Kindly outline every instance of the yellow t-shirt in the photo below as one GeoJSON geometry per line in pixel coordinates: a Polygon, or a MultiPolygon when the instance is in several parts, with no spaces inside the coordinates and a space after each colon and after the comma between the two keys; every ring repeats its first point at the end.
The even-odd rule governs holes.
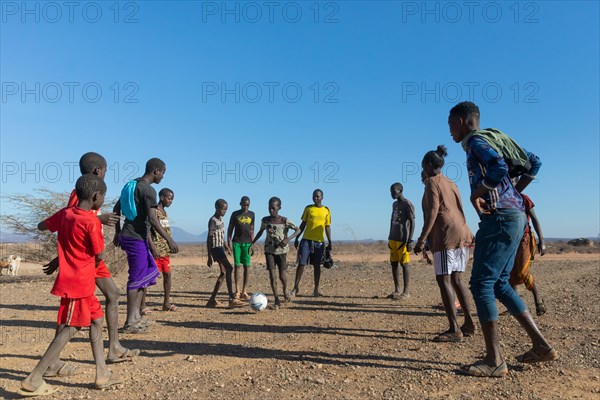
{"type": "Polygon", "coordinates": [[[330,210],[325,206],[318,207],[314,205],[310,205],[305,207],[304,211],[301,218],[306,223],[306,227],[304,231],[303,238],[309,240],[320,242],[324,242],[325,234],[325,227],[330,226],[331,222],[330,210]]]}

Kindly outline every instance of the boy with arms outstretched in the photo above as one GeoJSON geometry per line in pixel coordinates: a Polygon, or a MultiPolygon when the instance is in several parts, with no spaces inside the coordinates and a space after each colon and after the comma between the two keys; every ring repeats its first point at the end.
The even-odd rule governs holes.
{"type": "MultiPolygon", "coordinates": [[[[113,363],[131,360],[140,353],[138,349],[131,350],[124,347],[120,344],[118,333],[118,302],[120,294],[118,289],[105,262],[101,260],[95,271],[95,283],[105,297],[106,301],[105,309],[109,343],[108,360],[113,363]]],[[[82,155],[79,161],[81,175],[92,174],[104,180],[107,170],[107,162],[103,156],[94,152],[89,152],[82,155]]],[[[69,376],[75,372],[76,367],[63,362],[58,359],[53,362],[45,373],[44,377],[63,376],[69,376]]],[[[101,213],[100,209],[92,210],[102,224],[111,227],[118,223],[119,217],[112,213],[101,213]]],[[[59,267],[58,257],[44,266],[44,272],[49,275],[55,272],[59,267]]],[[[73,189],[67,204],[67,208],[76,206],[79,200],[76,191],[73,189]]]]}
{"type": "Polygon", "coordinates": [[[227,239],[228,247],[233,250],[235,283],[235,297],[244,300],[248,300],[249,296],[246,290],[248,281],[249,269],[251,262],[251,255],[249,251],[254,239],[254,226],[255,216],[254,212],[249,211],[250,199],[248,196],[242,196],[240,203],[241,209],[233,212],[231,216],[228,228],[227,239]],[[243,282],[241,296],[239,290],[240,270],[243,266],[243,282]]]}
{"type": "Polygon", "coordinates": [[[410,271],[410,252],[412,249],[412,238],[414,231],[414,225],[415,213],[413,204],[403,196],[403,188],[402,184],[397,182],[391,185],[390,189],[391,197],[395,200],[393,204],[388,241],[388,246],[390,250],[390,261],[394,283],[394,292],[387,296],[387,298],[398,300],[410,297],[409,291],[410,271]],[[402,267],[404,289],[401,293],[400,289],[400,274],[399,263],[402,267]]]}
{"type": "Polygon", "coordinates": [[[38,229],[58,232],[58,255],[60,268],[51,293],[61,298],[58,319],[59,327],[53,340],[43,356],[29,376],[22,383],[18,394],[28,397],[51,394],[57,390],[46,383],[42,377],[52,362],[60,358],[60,352],[82,327],[90,326],[90,339],[96,367],[95,388],[104,388],[120,383],[120,379],[105,366],[102,336],[103,314],[99,301],[94,294],[96,270],[101,261],[104,242],[101,223],[93,210],[98,210],[102,206],[106,192],[106,186],[102,179],[92,174],[85,174],[77,180],[75,189],[79,200],[77,206],[63,209],[38,225],[38,229]]]}
{"type": "Polygon", "coordinates": [[[446,150],[445,146],[438,146],[437,150],[426,153],[422,161],[425,189],[422,201],[424,220],[424,226],[413,251],[417,254],[424,250],[426,240],[433,254],[435,275],[449,324],[448,330],[434,337],[433,341],[440,342],[461,342],[464,336],[472,336],[475,332],[475,327],[470,310],[470,304],[466,287],[462,284],[462,276],[465,271],[469,256],[468,244],[472,242],[473,236],[466,223],[459,191],[455,184],[441,173],[441,169],[445,162],[446,150]],[[457,310],[455,304],[454,291],[464,312],[464,325],[459,327],[457,319],[457,310]]]}
{"type": "Polygon", "coordinates": [[[227,202],[223,199],[218,199],[215,203],[215,214],[209,219],[208,226],[207,246],[208,258],[207,265],[211,268],[215,260],[218,264],[220,269],[220,273],[211,296],[206,306],[212,308],[217,307],[219,304],[216,298],[221,285],[225,279],[229,296],[229,308],[243,307],[245,303],[236,298],[233,291],[232,274],[233,268],[227,257],[226,252],[232,254],[225,239],[225,228],[223,220],[228,208],[227,202]]]}
{"type": "Polygon", "coordinates": [[[322,204],[323,196],[322,190],[315,189],[312,196],[314,204],[305,207],[301,218],[300,233],[304,233],[301,242],[299,234],[295,239],[294,246],[298,251],[297,255],[298,265],[296,273],[294,288],[290,293],[292,297],[298,295],[300,288],[300,282],[306,265],[312,264],[314,269],[314,287],[313,296],[318,297],[322,296],[319,290],[321,271],[321,265],[325,249],[324,238],[326,235],[328,241],[327,248],[331,251],[332,246],[331,237],[331,216],[329,208],[322,204]]]}
{"type": "MultiPolygon", "coordinates": [[[[252,243],[253,245],[261,236],[265,230],[267,234],[264,245],[264,249],[266,260],[266,266],[270,276],[270,283],[273,291],[274,299],[274,303],[271,309],[278,309],[281,305],[280,299],[277,292],[277,287],[276,268],[279,268],[279,278],[281,281],[285,302],[291,301],[287,288],[287,262],[286,257],[289,250],[288,242],[301,234],[300,229],[293,224],[290,220],[278,214],[281,207],[281,200],[277,197],[272,197],[269,201],[268,207],[270,215],[265,217],[261,221],[261,225],[260,229],[252,243]],[[294,229],[294,233],[288,237],[288,230],[294,229]]],[[[248,250],[252,252],[252,248],[248,250]]]]}
{"type": "Polygon", "coordinates": [[[115,206],[114,211],[118,216],[122,213],[126,218],[122,228],[117,224],[113,243],[126,251],[128,262],[127,303],[127,317],[123,330],[130,333],[141,333],[147,330],[147,321],[142,318],[141,307],[145,288],[155,285],[159,272],[150,250],[148,233],[151,227],[166,240],[171,253],[178,253],[177,245],[161,225],[156,216],[157,198],[156,192],[151,185],[160,183],[166,172],[166,166],[164,162],[156,157],[147,161],[144,175],[127,183],[121,192],[121,196],[115,206]]]}

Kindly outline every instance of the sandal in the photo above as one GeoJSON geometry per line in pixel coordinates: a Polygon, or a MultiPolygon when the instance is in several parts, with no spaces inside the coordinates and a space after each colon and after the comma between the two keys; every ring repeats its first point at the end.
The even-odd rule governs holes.
{"type": "Polygon", "coordinates": [[[45,372],[43,375],[44,378],[59,377],[66,377],[76,375],[78,368],[77,366],[69,364],[65,362],[62,365],[57,371],[53,372],[45,372]]]}
{"type": "Polygon", "coordinates": [[[152,310],[148,308],[143,308],[145,309],[141,310],[141,315],[144,316],[148,315],[152,313],[152,310]]]}
{"type": "Polygon", "coordinates": [[[95,388],[98,389],[105,389],[110,387],[111,386],[122,383],[123,381],[118,374],[112,371],[111,370],[111,375],[109,379],[106,383],[100,384],[95,384],[95,388]]]}
{"type": "Polygon", "coordinates": [[[250,298],[251,297],[247,294],[249,293],[244,292],[240,295],[239,299],[242,300],[249,300],[250,298]]]}
{"type": "Polygon", "coordinates": [[[541,316],[545,314],[547,310],[544,302],[543,300],[540,302],[535,304],[536,308],[536,314],[537,316],[541,316]]]}
{"type": "Polygon", "coordinates": [[[460,332],[445,332],[440,334],[433,338],[434,343],[435,342],[462,342],[463,340],[463,334],[460,332]]]}
{"type": "Polygon", "coordinates": [[[178,307],[176,305],[172,304],[171,303],[169,307],[164,307],[163,305],[162,311],[170,311],[172,312],[177,311],[178,307]]]}
{"type": "Polygon", "coordinates": [[[122,328],[119,329],[119,332],[124,333],[135,334],[146,333],[148,330],[148,325],[143,325],[145,324],[137,323],[139,324],[131,325],[127,325],[122,328]]]}
{"type": "Polygon", "coordinates": [[[470,365],[466,365],[462,367],[460,371],[464,374],[471,376],[484,377],[495,377],[497,378],[506,376],[508,373],[508,368],[505,362],[496,367],[492,367],[483,361],[478,361],[470,365]]]}
{"type": "Polygon", "coordinates": [[[59,389],[48,384],[43,380],[41,384],[38,388],[33,391],[28,390],[23,388],[21,388],[16,392],[20,395],[24,397],[33,397],[50,395],[58,391],[59,389]]]}
{"type": "Polygon", "coordinates": [[[559,357],[558,353],[552,348],[546,349],[542,355],[538,353],[532,348],[526,352],[521,355],[516,356],[517,361],[524,363],[534,363],[552,361],[557,360],[559,357]]]}
{"type": "Polygon", "coordinates": [[[134,360],[133,359],[134,357],[139,355],[141,350],[137,349],[131,350],[130,349],[126,349],[126,350],[121,356],[112,358],[107,358],[106,362],[113,363],[117,363],[134,360]]]}

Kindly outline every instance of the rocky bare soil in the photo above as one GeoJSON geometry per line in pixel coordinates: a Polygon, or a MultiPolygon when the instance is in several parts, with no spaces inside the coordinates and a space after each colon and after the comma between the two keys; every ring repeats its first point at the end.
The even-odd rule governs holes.
{"type": "MultiPolygon", "coordinates": [[[[501,317],[502,344],[511,374],[504,379],[485,379],[462,376],[456,372],[460,365],[474,361],[483,354],[484,345],[481,333],[459,344],[432,343],[433,336],[446,329],[445,313],[436,307],[440,300],[431,265],[418,261],[413,262],[412,297],[401,302],[384,298],[392,289],[390,269],[386,262],[365,260],[364,255],[348,258],[335,268],[324,272],[322,290],[326,297],[317,298],[301,296],[280,310],[255,313],[248,308],[230,310],[226,308],[208,309],[204,307],[217,275],[217,270],[207,268],[202,259],[195,262],[193,257],[174,258],[174,302],[180,309],[175,312],[159,312],[161,298],[160,285],[151,289],[149,303],[154,312],[148,317],[155,322],[147,334],[125,335],[121,339],[127,347],[141,349],[141,355],[134,362],[111,365],[126,381],[114,389],[99,391],[92,388],[94,377],[93,361],[86,332],[79,334],[62,353],[64,359],[79,366],[79,374],[67,379],[49,378],[48,382],[61,388],[52,398],[77,399],[162,399],[166,398],[199,399],[414,399],[433,398],[456,399],[545,399],[600,399],[600,259],[597,253],[575,256],[565,255],[536,259],[534,273],[548,308],[548,314],[536,318],[542,331],[562,356],[558,361],[538,366],[521,366],[513,357],[529,349],[528,341],[512,317],[501,317]]],[[[52,280],[35,271],[17,279],[0,276],[0,327],[0,398],[14,398],[20,382],[32,369],[53,337],[58,300],[49,293],[52,280]]],[[[251,291],[262,291],[271,297],[266,270],[258,263],[253,269],[251,291]]],[[[312,275],[309,269],[304,279],[304,294],[312,292],[312,275]]],[[[532,296],[521,287],[520,292],[533,309],[532,296]]],[[[115,278],[119,287],[124,288],[126,277],[122,273],[115,278]]],[[[125,304],[120,305],[120,319],[124,320],[125,304]]],[[[296,269],[289,269],[291,278],[296,269]]]]}

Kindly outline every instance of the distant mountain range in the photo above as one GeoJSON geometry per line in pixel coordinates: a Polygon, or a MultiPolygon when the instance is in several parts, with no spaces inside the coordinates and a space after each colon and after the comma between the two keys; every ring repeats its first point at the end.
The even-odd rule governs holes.
{"type": "Polygon", "coordinates": [[[171,226],[171,231],[173,238],[176,243],[195,243],[206,242],[207,238],[207,233],[209,232],[204,232],[200,234],[193,234],[175,226],[171,226]]]}
{"type": "Polygon", "coordinates": [[[30,241],[29,237],[25,235],[21,235],[12,233],[4,232],[0,231],[0,243],[22,243],[30,241]]]}

